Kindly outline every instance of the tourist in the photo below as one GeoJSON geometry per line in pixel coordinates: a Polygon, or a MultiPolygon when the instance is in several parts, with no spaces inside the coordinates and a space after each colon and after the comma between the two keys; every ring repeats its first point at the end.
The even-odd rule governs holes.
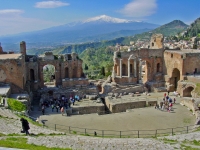
{"type": "Polygon", "coordinates": [[[59,103],[56,107],[56,110],[58,114],[59,105],[59,103]]]}
{"type": "Polygon", "coordinates": [[[52,113],[54,109],[54,104],[51,105],[52,109],[52,113]]]}
{"type": "Polygon", "coordinates": [[[166,97],[166,93],[164,93],[164,99],[166,97]]]}
{"type": "Polygon", "coordinates": [[[67,110],[69,105],[68,103],[68,99],[66,97],[65,102],[65,106],[67,110]]]}
{"type": "Polygon", "coordinates": [[[170,92],[168,89],[167,93],[168,91],[168,96],[170,92]]]}
{"type": "Polygon", "coordinates": [[[169,103],[168,112],[170,112],[172,107],[172,103],[169,103]]]}
{"type": "Polygon", "coordinates": [[[63,117],[64,112],[64,108],[63,106],[60,110],[63,117]]]}
{"type": "Polygon", "coordinates": [[[169,97],[167,94],[166,99],[168,102],[169,97]]]}
{"type": "Polygon", "coordinates": [[[156,110],[157,108],[157,104],[155,102],[154,107],[156,110]]]}
{"type": "Polygon", "coordinates": [[[42,105],[42,112],[43,116],[45,112],[45,107],[46,106],[42,105]]]}
{"type": "Polygon", "coordinates": [[[163,102],[165,102],[165,98],[163,98],[163,102]]]}
{"type": "Polygon", "coordinates": [[[69,108],[71,108],[71,103],[72,103],[70,99],[69,98],[68,103],[69,108]]]}
{"type": "Polygon", "coordinates": [[[164,102],[162,106],[162,111],[164,111],[165,106],[164,102]]]}
{"type": "Polygon", "coordinates": [[[195,69],[193,72],[193,76],[195,77],[196,71],[195,69]]]}
{"type": "Polygon", "coordinates": [[[75,99],[72,99],[71,101],[74,106],[75,104],[75,99]]]}
{"type": "Polygon", "coordinates": [[[79,103],[80,99],[78,95],[77,94],[76,97],[75,101],[78,101],[79,103]]]}
{"type": "Polygon", "coordinates": [[[29,135],[29,131],[28,130],[30,129],[29,124],[27,120],[23,118],[20,119],[20,120],[22,124],[22,132],[24,133],[25,131],[26,135],[29,135]]]}

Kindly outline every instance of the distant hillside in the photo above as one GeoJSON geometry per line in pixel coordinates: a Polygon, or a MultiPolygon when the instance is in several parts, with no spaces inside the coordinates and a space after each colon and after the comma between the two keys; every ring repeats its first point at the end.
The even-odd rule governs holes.
{"type": "Polygon", "coordinates": [[[133,41],[134,39],[134,37],[120,37],[122,38],[118,38],[111,40],[106,40],[99,42],[91,42],[80,44],[75,44],[64,46],[60,46],[56,48],[41,48],[43,49],[36,48],[28,49],[27,52],[30,55],[38,54],[36,55],[42,54],[46,51],[51,51],[55,54],[63,54],[68,53],[75,52],[79,54],[80,54],[84,51],[89,48],[106,48],[108,46],[114,46],[118,43],[125,45],[129,45],[130,41],[133,41]]]}
{"type": "Polygon", "coordinates": [[[141,34],[137,34],[135,37],[135,39],[150,39],[151,35],[155,33],[160,33],[164,35],[166,37],[170,36],[174,36],[186,30],[188,26],[189,25],[187,25],[183,22],[179,20],[175,20],[171,22],[161,26],[149,32],[145,32],[141,34]]]}
{"type": "Polygon", "coordinates": [[[197,19],[189,26],[184,35],[186,37],[191,37],[189,38],[197,36],[200,38],[200,18],[197,19]]]}
{"type": "MultiPolygon", "coordinates": [[[[143,34],[138,34],[134,36],[128,37],[119,38],[112,40],[108,41],[104,41],[104,46],[106,45],[113,46],[117,44],[115,43],[118,43],[122,45],[129,45],[130,41],[135,41],[139,39],[145,39],[149,40],[152,34],[155,33],[161,33],[165,36],[173,36],[185,30],[188,26],[181,21],[176,20],[169,23],[155,29],[149,32],[141,33],[143,34]]],[[[113,55],[112,53],[108,53],[108,48],[105,48],[95,47],[95,43],[93,48],[90,48],[82,52],[80,56],[84,63],[85,65],[86,63],[90,71],[103,67],[108,71],[112,69],[112,67],[109,67],[113,65],[113,61],[112,59],[113,55]]],[[[101,45],[103,43],[101,42],[97,44],[101,45]]]]}
{"type": "MultiPolygon", "coordinates": [[[[129,45],[130,43],[130,41],[135,41],[139,39],[145,39],[143,38],[149,39],[153,33],[160,33],[164,35],[164,36],[175,35],[185,30],[188,26],[189,25],[187,25],[181,21],[176,20],[161,26],[151,31],[145,32],[141,34],[134,35],[134,33],[132,36],[116,38],[112,40],[104,40],[100,42],[91,42],[80,44],[76,44],[60,47],[52,50],[56,54],[61,54],[75,52],[80,54],[85,50],[88,48],[98,48],[110,46],[114,46],[118,43],[124,45],[129,45]]],[[[32,52],[35,52],[35,50],[31,50],[33,51],[29,51],[32,55],[32,52]]],[[[41,51],[39,52],[43,53],[43,51],[41,51]]],[[[127,30],[126,32],[128,32],[127,30]]],[[[131,31],[130,33],[132,33],[131,31]]]]}
{"type": "Polygon", "coordinates": [[[161,26],[153,30],[152,29],[152,33],[160,33],[164,35],[165,36],[169,36],[176,35],[176,34],[181,32],[187,29],[188,25],[187,25],[183,22],[179,20],[175,20],[167,24],[161,26]]]}

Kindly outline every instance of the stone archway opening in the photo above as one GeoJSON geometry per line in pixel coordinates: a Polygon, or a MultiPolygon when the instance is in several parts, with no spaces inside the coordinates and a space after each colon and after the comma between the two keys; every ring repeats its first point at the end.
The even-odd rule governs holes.
{"type": "Polygon", "coordinates": [[[183,91],[183,97],[192,97],[192,92],[194,89],[194,88],[190,86],[190,87],[185,88],[183,91]]]}
{"type": "Polygon", "coordinates": [[[44,66],[43,69],[43,76],[44,84],[45,86],[49,86],[52,87],[53,86],[54,88],[55,84],[55,66],[50,64],[48,64],[44,66]]]}
{"type": "Polygon", "coordinates": [[[173,85],[174,85],[174,90],[176,90],[178,86],[178,82],[180,79],[180,72],[176,67],[174,70],[173,68],[172,76],[171,80],[173,85]]]}

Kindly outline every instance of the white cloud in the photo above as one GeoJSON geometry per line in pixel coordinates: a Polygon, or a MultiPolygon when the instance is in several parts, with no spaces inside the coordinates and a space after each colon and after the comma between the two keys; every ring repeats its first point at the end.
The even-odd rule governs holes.
{"type": "Polygon", "coordinates": [[[51,1],[47,1],[37,2],[35,5],[36,8],[54,8],[58,7],[67,6],[70,4],[68,3],[67,3],[59,1],[55,1],[49,0],[51,1]]]}
{"type": "Polygon", "coordinates": [[[0,10],[0,21],[1,19],[0,27],[0,36],[5,35],[14,34],[23,32],[27,32],[31,31],[44,29],[50,27],[60,25],[60,23],[51,21],[41,20],[43,19],[31,18],[25,17],[21,15],[24,11],[20,10],[10,9],[6,9],[8,10],[0,10]]]}
{"type": "Polygon", "coordinates": [[[2,9],[4,10],[0,10],[0,15],[18,15],[23,13],[24,11],[23,10],[15,9],[2,9]]]}
{"type": "Polygon", "coordinates": [[[137,18],[141,18],[152,15],[153,14],[156,12],[157,4],[156,5],[156,0],[134,0],[132,1],[124,6],[125,7],[121,9],[120,12],[126,16],[131,17],[137,18]]]}

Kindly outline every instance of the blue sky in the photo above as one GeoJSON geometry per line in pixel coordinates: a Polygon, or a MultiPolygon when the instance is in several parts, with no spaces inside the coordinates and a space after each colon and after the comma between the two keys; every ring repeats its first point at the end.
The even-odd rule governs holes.
{"type": "Polygon", "coordinates": [[[162,24],[168,23],[174,20],[181,20],[186,23],[189,24],[196,19],[200,17],[200,0],[0,0],[0,35],[5,35],[38,30],[47,28],[68,23],[75,21],[79,21],[98,16],[103,15],[124,19],[142,21],[163,25],[162,24]]]}

